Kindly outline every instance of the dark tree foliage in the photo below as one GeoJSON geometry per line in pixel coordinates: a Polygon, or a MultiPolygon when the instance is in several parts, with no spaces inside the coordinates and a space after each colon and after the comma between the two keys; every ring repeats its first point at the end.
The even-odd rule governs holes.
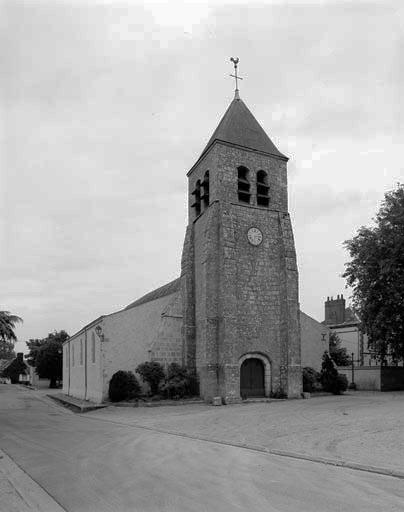
{"type": "Polygon", "coordinates": [[[31,366],[36,367],[36,359],[39,352],[41,348],[48,339],[49,338],[44,338],[46,339],[30,339],[30,340],[26,342],[27,348],[28,346],[29,351],[28,355],[26,357],[27,361],[31,366]]]}
{"type": "Polygon", "coordinates": [[[346,264],[345,276],[348,286],[353,288],[353,305],[361,320],[363,329],[368,336],[370,349],[376,353],[383,361],[388,354],[396,361],[404,360],[404,184],[398,184],[396,189],[385,194],[384,200],[374,220],[375,227],[361,227],[355,237],[345,242],[351,258],[350,262],[346,264]]]}
{"type": "Polygon", "coordinates": [[[138,397],[140,392],[140,386],[136,377],[132,372],[128,371],[122,371],[122,370],[115,373],[112,377],[109,383],[109,397],[111,401],[116,402],[124,400],[129,400],[138,397]]]}
{"type": "Polygon", "coordinates": [[[0,340],[0,359],[8,359],[10,360],[15,358],[16,356],[14,349],[14,345],[12,342],[5,340],[0,340]]]}
{"type": "Polygon", "coordinates": [[[314,369],[310,367],[304,367],[302,372],[303,378],[303,392],[310,392],[319,391],[321,387],[320,378],[320,373],[314,369]]]}
{"type": "Polygon", "coordinates": [[[337,370],[334,362],[331,358],[328,352],[324,352],[323,357],[321,373],[320,379],[323,387],[324,391],[332,393],[338,395],[343,393],[347,389],[348,385],[347,379],[345,375],[339,374],[337,370]]]}
{"type": "Polygon", "coordinates": [[[158,394],[159,388],[161,382],[165,377],[164,369],[160,363],[152,361],[148,362],[145,362],[141,364],[136,368],[136,372],[141,376],[142,380],[150,385],[151,394],[154,395],[158,394]]]}
{"type": "Polygon", "coordinates": [[[348,366],[351,362],[350,357],[345,347],[341,347],[341,341],[339,337],[336,332],[331,332],[329,340],[329,353],[331,357],[337,366],[348,366]]]}
{"type": "Polygon", "coordinates": [[[176,363],[172,363],[168,366],[166,380],[162,387],[163,391],[168,398],[182,398],[185,396],[191,396],[196,394],[196,380],[194,374],[189,371],[186,367],[183,367],[176,363]]]}
{"type": "Polygon", "coordinates": [[[15,358],[14,346],[14,342],[17,341],[17,338],[14,331],[17,323],[22,322],[21,318],[6,311],[0,311],[0,359],[11,359],[15,358]]]}
{"type": "Polygon", "coordinates": [[[40,340],[31,340],[27,343],[30,350],[28,357],[28,361],[32,363],[36,368],[36,372],[40,378],[45,378],[50,379],[50,388],[53,388],[57,386],[57,381],[62,380],[63,368],[63,352],[62,345],[70,336],[63,330],[59,332],[50,333],[47,338],[40,340]]]}

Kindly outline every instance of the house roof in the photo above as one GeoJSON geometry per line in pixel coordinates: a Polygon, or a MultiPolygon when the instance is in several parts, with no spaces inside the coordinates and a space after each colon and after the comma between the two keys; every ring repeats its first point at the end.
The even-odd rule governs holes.
{"type": "Polygon", "coordinates": [[[177,278],[169,283],[154,290],[150,292],[128,305],[124,310],[128,310],[135,307],[171,294],[177,292],[180,287],[180,278],[177,278]]]}
{"type": "Polygon", "coordinates": [[[0,359],[0,376],[4,370],[9,366],[14,359],[0,359]]]}
{"type": "Polygon", "coordinates": [[[287,157],[279,151],[260,125],[246,105],[237,95],[230,104],[228,108],[208,142],[199,159],[208,151],[215,141],[219,141],[258,151],[279,157],[287,160],[287,157]]]}

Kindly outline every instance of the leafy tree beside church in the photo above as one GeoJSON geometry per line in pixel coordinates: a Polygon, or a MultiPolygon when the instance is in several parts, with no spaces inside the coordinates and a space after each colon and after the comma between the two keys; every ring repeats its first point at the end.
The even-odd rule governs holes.
{"type": "Polygon", "coordinates": [[[404,184],[398,184],[396,189],[385,194],[384,200],[374,220],[376,224],[372,227],[361,227],[355,237],[345,242],[352,261],[347,263],[344,275],[348,285],[353,288],[353,304],[362,322],[362,329],[368,336],[370,349],[376,353],[384,361],[389,354],[394,361],[404,361],[404,184]]]}
{"type": "Polygon", "coordinates": [[[66,331],[62,330],[59,332],[50,333],[47,338],[41,339],[33,339],[26,343],[30,351],[27,357],[29,363],[35,367],[36,371],[40,378],[45,378],[50,379],[50,388],[55,388],[57,385],[57,381],[62,380],[63,370],[63,352],[62,345],[69,337],[66,331]]]}

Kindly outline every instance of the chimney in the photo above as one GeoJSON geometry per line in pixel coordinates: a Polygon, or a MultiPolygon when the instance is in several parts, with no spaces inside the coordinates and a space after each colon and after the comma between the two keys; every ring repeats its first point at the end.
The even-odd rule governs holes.
{"type": "Polygon", "coordinates": [[[345,300],[342,294],[337,296],[335,300],[332,295],[330,300],[329,296],[325,302],[325,324],[328,325],[340,324],[344,323],[345,319],[345,307],[346,309],[345,300]]]}

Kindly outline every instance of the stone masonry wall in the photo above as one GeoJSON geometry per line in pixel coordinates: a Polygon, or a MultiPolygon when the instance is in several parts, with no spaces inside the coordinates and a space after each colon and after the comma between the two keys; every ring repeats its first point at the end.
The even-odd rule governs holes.
{"type": "MultiPolygon", "coordinates": [[[[224,144],[216,143],[209,153],[209,166],[211,185],[211,203],[208,209],[190,223],[188,239],[193,241],[194,255],[188,245],[185,257],[187,273],[194,271],[194,294],[183,295],[185,301],[193,301],[195,309],[196,364],[201,382],[201,395],[208,399],[218,393],[228,402],[238,401],[240,388],[239,363],[241,357],[248,353],[258,352],[270,359],[272,372],[271,391],[297,396],[301,393],[300,350],[300,332],[298,312],[298,278],[292,229],[287,209],[286,161],[224,144]],[[249,168],[252,197],[250,205],[239,203],[237,195],[237,168],[240,164],[249,168]],[[270,208],[258,207],[255,199],[256,174],[257,170],[264,170],[268,173],[270,188],[270,208]],[[263,234],[263,243],[257,247],[250,245],[247,239],[247,230],[253,226],[259,228],[263,234]]],[[[190,183],[208,167],[204,158],[194,169],[190,176],[190,183]]]]}

